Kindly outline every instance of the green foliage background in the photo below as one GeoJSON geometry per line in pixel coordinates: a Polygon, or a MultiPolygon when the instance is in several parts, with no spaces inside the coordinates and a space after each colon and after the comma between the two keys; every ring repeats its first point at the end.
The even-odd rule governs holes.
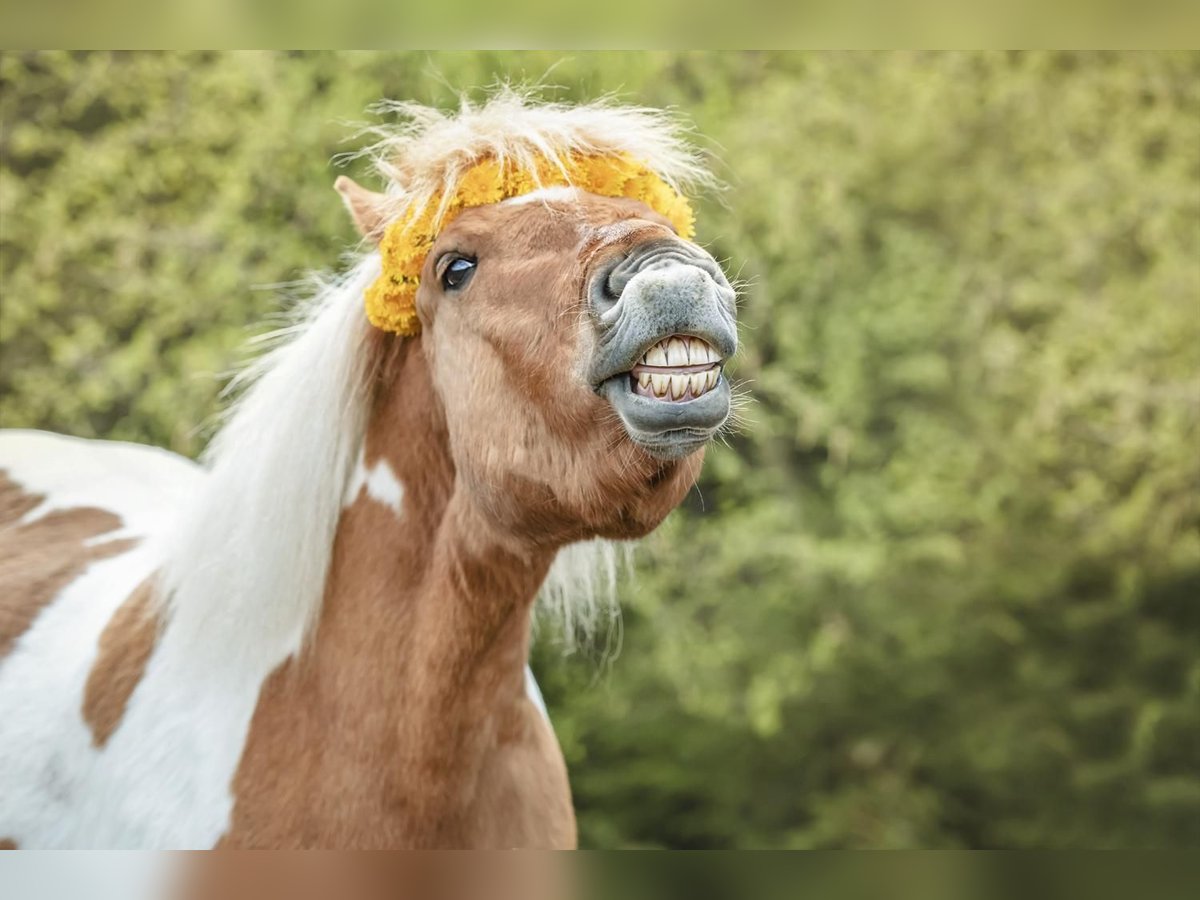
{"type": "Polygon", "coordinates": [[[280,302],[269,286],[333,264],[354,237],[333,191],[331,162],[369,103],[384,96],[451,104],[455,87],[550,75],[562,98],[589,98],[614,89],[638,104],[678,106],[714,144],[731,190],[701,207],[699,236],[752,283],[743,297],[744,351],[735,370],[754,397],[742,432],[711,452],[699,489],[639,553],[638,576],[627,588],[623,656],[603,669],[542,643],[536,662],[572,772],[584,845],[609,847],[1196,846],[1200,829],[1200,54],[1051,54],[483,53],[6,54],[0,58],[0,297],[0,424],[154,443],[194,456],[241,342],[280,302]]]}

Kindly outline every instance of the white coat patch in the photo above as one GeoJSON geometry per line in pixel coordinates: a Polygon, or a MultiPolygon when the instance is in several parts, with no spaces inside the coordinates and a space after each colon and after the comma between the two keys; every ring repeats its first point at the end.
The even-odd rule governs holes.
{"type": "Polygon", "coordinates": [[[391,509],[398,517],[402,512],[403,485],[385,459],[381,458],[369,469],[365,466],[364,457],[360,453],[354,473],[349,482],[344,501],[345,506],[351,505],[365,487],[368,496],[391,509]]]}
{"type": "Polygon", "coordinates": [[[541,188],[528,193],[509,198],[502,201],[502,205],[516,206],[534,203],[542,203],[558,201],[572,201],[578,198],[578,188],[571,186],[555,186],[541,188]]]}

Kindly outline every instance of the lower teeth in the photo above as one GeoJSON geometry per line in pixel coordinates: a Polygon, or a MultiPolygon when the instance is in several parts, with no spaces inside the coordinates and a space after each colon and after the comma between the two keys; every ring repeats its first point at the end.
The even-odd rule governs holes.
{"type": "Polygon", "coordinates": [[[716,386],[720,375],[712,370],[698,373],[666,375],[664,374],[641,372],[637,374],[635,386],[644,395],[663,400],[678,401],[688,397],[692,399],[702,396],[716,386]]]}

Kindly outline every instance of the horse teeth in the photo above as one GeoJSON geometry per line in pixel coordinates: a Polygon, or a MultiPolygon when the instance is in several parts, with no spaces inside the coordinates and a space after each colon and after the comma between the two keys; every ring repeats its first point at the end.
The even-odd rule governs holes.
{"type": "Polygon", "coordinates": [[[668,344],[666,353],[668,366],[683,366],[688,365],[689,353],[688,349],[682,340],[678,338],[671,338],[668,344]]]}
{"type": "Polygon", "coordinates": [[[716,387],[720,379],[720,369],[714,364],[720,362],[720,357],[712,346],[700,338],[674,335],[658,342],[643,355],[640,365],[650,369],[675,369],[691,367],[712,366],[701,371],[670,372],[640,371],[636,373],[637,383],[640,390],[659,399],[682,400],[685,396],[690,399],[699,397],[716,387]]]}

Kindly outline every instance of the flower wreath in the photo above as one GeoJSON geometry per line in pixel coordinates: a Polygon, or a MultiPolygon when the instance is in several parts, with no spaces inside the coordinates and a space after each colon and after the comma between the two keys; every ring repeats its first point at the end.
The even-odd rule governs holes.
{"type": "Polygon", "coordinates": [[[416,296],[420,281],[420,273],[438,232],[465,209],[496,203],[544,187],[573,186],[593,194],[639,200],[669,220],[680,236],[690,240],[694,235],[694,214],[688,201],[644,165],[624,154],[606,156],[575,154],[556,160],[539,157],[535,172],[488,158],[476,163],[461,176],[449,201],[443,196],[435,196],[419,208],[411,209],[385,229],[379,245],[384,271],[364,294],[368,320],[380,329],[402,335],[418,335],[421,327],[416,311],[416,296]]]}

